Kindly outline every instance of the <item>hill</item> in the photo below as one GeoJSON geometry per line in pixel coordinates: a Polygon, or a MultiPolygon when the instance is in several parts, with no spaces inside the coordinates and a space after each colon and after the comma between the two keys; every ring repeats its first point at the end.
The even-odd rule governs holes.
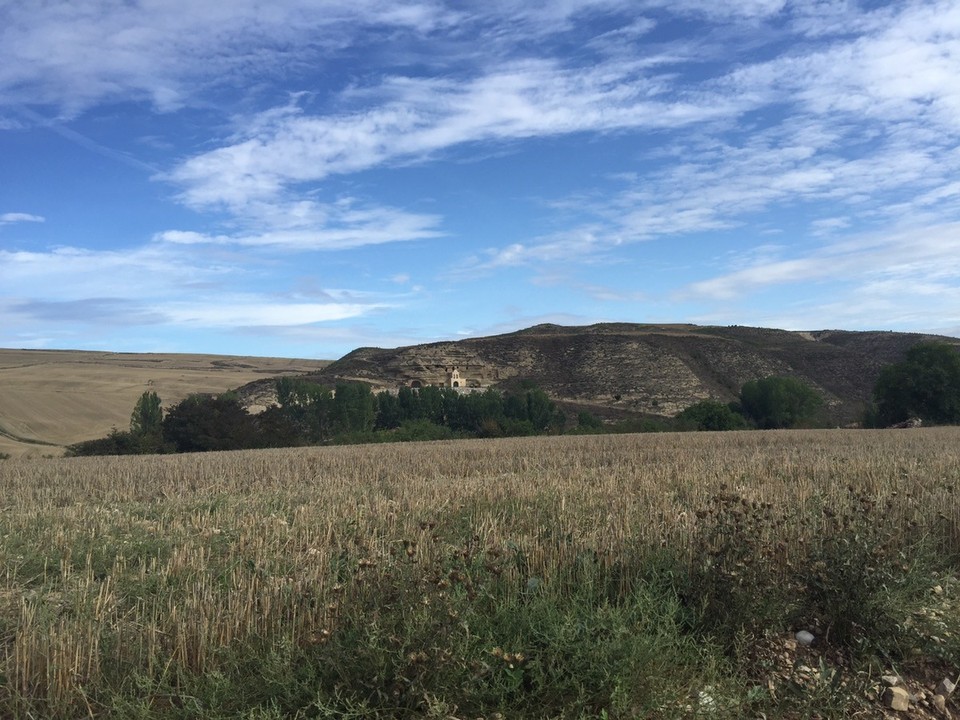
{"type": "Polygon", "coordinates": [[[362,381],[378,389],[450,383],[453,370],[459,371],[458,384],[465,387],[514,387],[527,380],[541,387],[569,413],[584,409],[607,419],[641,414],[668,418],[702,398],[734,400],[744,382],[773,374],[797,376],[823,392],[831,422],[841,425],[857,421],[882,366],[901,360],[908,348],[923,340],[940,340],[960,346],[960,339],[898,332],[813,331],[800,332],[733,326],[602,324],[583,327],[540,325],[509,334],[395,348],[360,348],[335,361],[178,354],[146,354],[42,350],[0,350],[0,453],[19,455],[60,455],[64,445],[104,436],[113,428],[126,429],[135,400],[146,390],[155,390],[167,408],[193,392],[220,392],[238,388],[247,407],[258,410],[274,401],[274,377],[296,373],[332,385],[339,381],[362,381]]]}
{"type": "Polygon", "coordinates": [[[260,378],[321,370],[328,361],[184,354],[143,354],[75,351],[0,349],[0,452],[20,456],[60,455],[65,445],[106,435],[114,427],[126,430],[134,403],[145,390],[156,391],[166,407],[195,392],[223,392],[260,378]]]}
{"type": "Polygon", "coordinates": [[[670,417],[703,398],[733,401],[746,381],[772,375],[789,375],[801,378],[823,393],[831,422],[842,425],[856,421],[870,398],[875,379],[883,365],[901,360],[909,347],[924,340],[938,340],[960,345],[960,339],[899,332],[816,331],[801,332],[734,326],[602,324],[583,327],[540,325],[509,334],[388,349],[360,347],[313,376],[321,382],[362,381],[379,388],[449,383],[452,369],[460,371],[459,383],[466,387],[509,386],[530,380],[569,410],[584,409],[605,417],[639,414],[670,417]]]}

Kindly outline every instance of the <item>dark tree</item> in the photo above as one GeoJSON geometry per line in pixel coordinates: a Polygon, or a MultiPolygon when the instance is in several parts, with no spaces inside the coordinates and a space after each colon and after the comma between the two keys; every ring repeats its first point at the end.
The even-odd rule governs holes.
{"type": "Polygon", "coordinates": [[[960,354],[954,346],[940,342],[918,344],[909,350],[904,361],[884,367],[874,387],[874,398],[877,425],[884,426],[893,425],[917,417],[928,424],[960,424],[960,354]]]}
{"type": "Polygon", "coordinates": [[[255,420],[245,410],[236,397],[228,395],[216,396],[197,394],[188,397],[170,409],[163,421],[163,436],[179,452],[191,452],[240,449],[256,447],[258,443],[255,420]]]}
{"type": "Polygon", "coordinates": [[[107,437],[84,441],[68,446],[66,453],[67,457],[86,456],[117,455],[125,455],[140,454],[144,452],[140,437],[130,432],[120,431],[114,428],[107,437]]]}
{"type": "Polygon", "coordinates": [[[804,427],[813,423],[822,404],[822,398],[814,389],[797,378],[774,376],[748,382],[741,389],[740,402],[744,415],[755,423],[758,427],[766,429],[804,427]]]}
{"type": "Polygon", "coordinates": [[[375,430],[391,430],[399,427],[403,421],[402,410],[398,396],[388,391],[382,391],[376,395],[377,405],[377,414],[375,426],[375,430]]]}

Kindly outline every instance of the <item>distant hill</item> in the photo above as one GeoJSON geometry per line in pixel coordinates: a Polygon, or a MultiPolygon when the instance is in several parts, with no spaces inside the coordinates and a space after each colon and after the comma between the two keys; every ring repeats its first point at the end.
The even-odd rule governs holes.
{"type": "Polygon", "coordinates": [[[580,327],[541,325],[509,334],[388,349],[360,347],[311,377],[323,382],[362,381],[379,388],[444,383],[451,369],[457,368],[467,386],[508,386],[531,380],[570,410],[585,409],[608,418],[632,414],[672,416],[699,400],[710,397],[725,401],[735,400],[744,382],[771,375],[796,375],[823,393],[831,421],[841,425],[856,421],[870,398],[873,385],[882,366],[902,359],[907,349],[921,341],[937,340],[960,345],[960,339],[899,332],[812,331],[802,332],[734,326],[602,324],[580,327]]]}
{"type": "Polygon", "coordinates": [[[321,370],[329,361],[186,354],[153,354],[47,350],[0,349],[0,452],[17,456],[61,455],[64,445],[105,436],[112,428],[127,429],[134,404],[144,391],[156,390],[166,408],[194,392],[225,392],[256,379],[321,370]]]}
{"type": "Polygon", "coordinates": [[[253,412],[275,401],[275,377],[296,374],[329,384],[341,381],[362,381],[378,389],[445,383],[453,369],[459,370],[462,385],[509,388],[528,380],[540,386],[569,412],[584,409],[607,419],[639,414],[670,417],[702,398],[711,397],[726,401],[736,399],[743,382],[773,374],[798,376],[823,392],[832,423],[847,424],[858,419],[882,366],[902,359],[907,349],[920,341],[939,340],[960,346],[960,339],[907,333],[834,331],[797,332],[734,326],[603,324],[581,327],[541,325],[509,334],[388,349],[362,347],[335,361],[226,356],[0,349],[0,452],[16,455],[60,455],[65,445],[106,435],[113,428],[126,429],[135,400],[146,390],[156,390],[166,408],[193,392],[221,392],[235,388],[253,412]]]}

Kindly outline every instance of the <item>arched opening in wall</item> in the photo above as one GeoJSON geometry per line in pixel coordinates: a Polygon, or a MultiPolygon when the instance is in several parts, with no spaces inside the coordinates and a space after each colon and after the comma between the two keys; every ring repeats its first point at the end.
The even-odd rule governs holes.
{"type": "Polygon", "coordinates": [[[422,382],[419,380],[413,380],[410,384],[410,388],[418,389],[422,388],[422,382]]]}
{"type": "Polygon", "coordinates": [[[452,387],[457,388],[461,387],[459,381],[454,380],[452,383],[452,387]]]}

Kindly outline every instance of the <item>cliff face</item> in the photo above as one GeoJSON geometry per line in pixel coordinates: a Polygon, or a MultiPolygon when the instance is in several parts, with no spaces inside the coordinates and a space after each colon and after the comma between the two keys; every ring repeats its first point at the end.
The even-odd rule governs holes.
{"type": "Polygon", "coordinates": [[[856,420],[868,400],[882,365],[902,359],[908,347],[925,340],[939,340],[960,345],[959,339],[905,333],[833,331],[798,332],[744,327],[704,327],[689,325],[606,324],[583,327],[537,326],[511,334],[389,349],[359,348],[312,377],[327,383],[348,380],[364,381],[378,388],[449,383],[451,370],[458,369],[462,387],[508,386],[528,379],[569,407],[580,407],[608,416],[630,413],[671,416],[699,400],[710,397],[725,401],[735,400],[744,382],[772,375],[792,375],[802,379],[823,393],[831,419],[839,424],[856,420]]]}

